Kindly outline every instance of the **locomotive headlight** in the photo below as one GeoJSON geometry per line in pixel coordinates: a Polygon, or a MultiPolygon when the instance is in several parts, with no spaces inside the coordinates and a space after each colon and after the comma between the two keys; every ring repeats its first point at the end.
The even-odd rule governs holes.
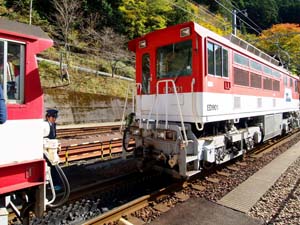
{"type": "Polygon", "coordinates": [[[147,43],[146,40],[143,40],[139,42],[139,48],[146,48],[147,47],[147,43]]]}
{"type": "Polygon", "coordinates": [[[184,27],[186,28],[182,28],[180,31],[180,37],[186,37],[190,35],[191,33],[190,27],[184,27]]]}

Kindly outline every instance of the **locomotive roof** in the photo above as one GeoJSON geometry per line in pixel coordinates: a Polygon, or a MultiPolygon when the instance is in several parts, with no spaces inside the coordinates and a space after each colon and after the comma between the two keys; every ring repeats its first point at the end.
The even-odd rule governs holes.
{"type": "Polygon", "coordinates": [[[189,26],[197,33],[202,36],[211,38],[242,52],[246,51],[248,55],[252,55],[253,58],[257,57],[264,61],[264,62],[270,66],[274,66],[284,72],[292,75],[287,69],[283,67],[278,65],[279,64],[277,60],[258,49],[245,41],[240,39],[237,37],[232,35],[229,37],[225,37],[221,36],[206,28],[196,23],[196,22],[191,21],[188,22],[172,26],[151,32],[133,40],[129,41],[128,46],[130,50],[135,52],[137,49],[137,45],[141,40],[146,39],[151,39],[155,35],[159,36],[163,35],[166,30],[176,29],[180,29],[189,26]]]}
{"type": "Polygon", "coordinates": [[[39,27],[38,26],[30,25],[13,21],[4,18],[0,18],[0,32],[6,34],[19,36],[31,39],[46,39],[52,41],[50,37],[39,27]]]}

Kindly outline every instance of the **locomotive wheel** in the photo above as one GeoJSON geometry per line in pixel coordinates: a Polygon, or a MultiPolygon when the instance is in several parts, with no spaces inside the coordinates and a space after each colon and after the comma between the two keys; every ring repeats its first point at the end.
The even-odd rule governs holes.
{"type": "Polygon", "coordinates": [[[201,164],[202,168],[206,170],[208,170],[212,169],[215,165],[215,163],[211,163],[206,161],[202,161],[201,164]]]}

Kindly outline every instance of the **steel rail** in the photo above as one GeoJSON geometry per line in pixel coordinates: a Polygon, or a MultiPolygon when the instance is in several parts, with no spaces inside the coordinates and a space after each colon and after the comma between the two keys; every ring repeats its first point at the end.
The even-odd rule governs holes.
{"type": "Polygon", "coordinates": [[[151,195],[146,195],[134,200],[114,209],[103,214],[90,220],[83,223],[81,224],[84,225],[94,225],[109,224],[107,223],[118,221],[122,216],[127,215],[145,207],[148,206],[151,198],[151,195]]]}
{"type": "Polygon", "coordinates": [[[259,146],[248,152],[247,153],[250,157],[257,158],[261,157],[262,155],[271,151],[275,148],[280,146],[290,141],[296,137],[299,133],[300,129],[296,129],[284,136],[282,136],[276,139],[271,139],[265,143],[261,146],[259,146]]]}
{"type": "Polygon", "coordinates": [[[114,131],[118,131],[120,127],[120,125],[113,125],[109,126],[99,126],[87,127],[69,128],[61,128],[57,129],[57,137],[60,139],[64,138],[80,136],[89,135],[93,135],[97,134],[108,133],[114,131]]]}
{"type": "Polygon", "coordinates": [[[123,205],[115,208],[107,212],[89,220],[82,223],[80,224],[83,225],[100,225],[113,223],[119,220],[124,216],[129,215],[132,213],[137,211],[148,206],[152,202],[156,201],[158,199],[162,196],[164,196],[168,193],[172,193],[175,191],[182,190],[186,185],[187,187],[187,182],[185,181],[179,181],[152,193],[142,196],[123,205]]]}

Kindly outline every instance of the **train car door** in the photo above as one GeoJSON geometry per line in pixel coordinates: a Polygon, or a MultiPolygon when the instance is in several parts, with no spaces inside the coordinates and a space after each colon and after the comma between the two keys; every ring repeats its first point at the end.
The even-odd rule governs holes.
{"type": "Polygon", "coordinates": [[[142,56],[142,73],[141,90],[142,94],[150,94],[150,84],[151,80],[150,71],[150,54],[148,53],[144,53],[142,56]]]}

